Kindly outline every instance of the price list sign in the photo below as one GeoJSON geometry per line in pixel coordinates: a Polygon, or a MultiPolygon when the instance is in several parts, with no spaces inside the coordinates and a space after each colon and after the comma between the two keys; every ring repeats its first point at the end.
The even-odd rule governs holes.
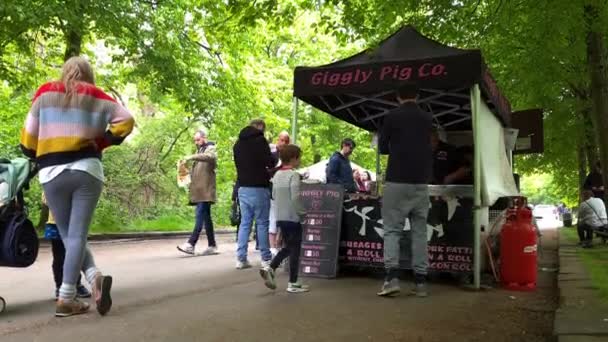
{"type": "Polygon", "coordinates": [[[338,185],[314,184],[303,184],[301,188],[301,201],[306,210],[305,220],[303,225],[302,248],[300,260],[300,274],[304,276],[326,278],[333,278],[337,276],[338,257],[344,193],[343,187],[338,185]]]}

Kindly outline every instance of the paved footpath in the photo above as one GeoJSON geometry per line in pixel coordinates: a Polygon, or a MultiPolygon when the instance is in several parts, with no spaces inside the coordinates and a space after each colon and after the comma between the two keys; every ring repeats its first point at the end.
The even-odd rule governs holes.
{"type": "MultiPolygon", "coordinates": [[[[296,295],[284,292],[286,277],[282,273],[279,278],[280,288],[274,293],[264,287],[255,269],[239,271],[234,269],[234,243],[222,241],[222,254],[208,257],[181,257],[174,247],[182,240],[157,240],[135,242],[94,244],[93,248],[99,267],[114,276],[114,308],[108,316],[100,317],[95,313],[63,319],[53,317],[54,309],[50,249],[43,249],[37,263],[28,269],[0,268],[0,293],[8,302],[8,310],[0,316],[0,342],[55,341],[342,341],[551,341],[555,306],[555,273],[541,272],[538,292],[522,293],[493,290],[478,292],[463,291],[452,284],[431,284],[431,297],[424,299],[403,296],[392,300],[375,297],[381,280],[362,277],[343,277],[336,280],[306,279],[312,286],[312,293],[296,295]]],[[[545,235],[544,266],[553,268],[556,258],[556,235],[551,231],[545,235]]]]}
{"type": "MultiPolygon", "coordinates": [[[[560,300],[560,305],[555,317],[554,331],[558,338],[558,342],[591,342],[608,341],[608,304],[601,301],[596,288],[592,285],[590,277],[577,252],[580,247],[565,238],[563,234],[560,234],[559,262],[560,268],[558,279],[558,285],[560,300]]],[[[563,228],[567,229],[577,229],[575,228],[563,228]]]]}

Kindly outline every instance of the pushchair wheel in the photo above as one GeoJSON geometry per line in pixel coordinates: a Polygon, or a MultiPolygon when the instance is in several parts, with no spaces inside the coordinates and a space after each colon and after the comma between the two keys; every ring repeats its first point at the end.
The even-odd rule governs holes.
{"type": "Polygon", "coordinates": [[[6,307],[6,303],[4,299],[5,298],[0,297],[0,313],[4,312],[4,311],[6,307]]]}

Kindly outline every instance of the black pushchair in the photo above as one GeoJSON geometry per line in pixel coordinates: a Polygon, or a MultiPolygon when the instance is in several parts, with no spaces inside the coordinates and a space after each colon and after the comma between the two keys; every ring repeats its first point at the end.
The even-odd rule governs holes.
{"type": "MultiPolygon", "coordinates": [[[[32,265],[38,256],[39,240],[35,229],[32,223],[28,218],[23,191],[29,188],[29,182],[37,172],[28,159],[18,158],[13,160],[0,159],[0,267],[16,267],[23,268],[32,265]]],[[[5,300],[0,295],[0,313],[4,311],[6,306],[5,300]]]]}

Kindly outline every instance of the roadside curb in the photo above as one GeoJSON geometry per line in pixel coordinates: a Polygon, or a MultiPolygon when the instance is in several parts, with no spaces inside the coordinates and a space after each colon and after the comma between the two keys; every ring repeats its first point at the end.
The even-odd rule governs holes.
{"type": "MultiPolygon", "coordinates": [[[[88,241],[96,243],[109,243],[131,241],[160,240],[163,239],[186,238],[192,234],[192,231],[163,232],[161,231],[148,231],[146,232],[118,233],[92,234],[88,236],[88,241]]],[[[220,229],[213,232],[217,235],[225,235],[236,234],[236,230],[232,229],[220,229]]],[[[48,240],[40,239],[40,243],[44,246],[49,244],[48,240]]],[[[204,230],[200,236],[206,236],[204,230]]]]}
{"type": "Polygon", "coordinates": [[[596,289],[592,285],[590,278],[577,252],[577,246],[571,242],[567,241],[560,231],[559,236],[559,266],[558,281],[559,307],[556,311],[554,323],[554,333],[557,337],[558,342],[584,342],[608,341],[608,305],[601,303],[596,289]]]}
{"type": "MultiPolygon", "coordinates": [[[[176,238],[187,237],[191,235],[193,231],[165,232],[157,232],[152,231],[148,232],[119,233],[96,234],[89,235],[88,241],[97,241],[120,240],[128,239],[131,240],[135,239],[140,240],[151,240],[172,238],[176,238]]],[[[213,232],[217,235],[231,234],[235,234],[235,230],[224,229],[220,229],[213,232]]],[[[205,236],[204,230],[201,236],[205,236]]]]}

